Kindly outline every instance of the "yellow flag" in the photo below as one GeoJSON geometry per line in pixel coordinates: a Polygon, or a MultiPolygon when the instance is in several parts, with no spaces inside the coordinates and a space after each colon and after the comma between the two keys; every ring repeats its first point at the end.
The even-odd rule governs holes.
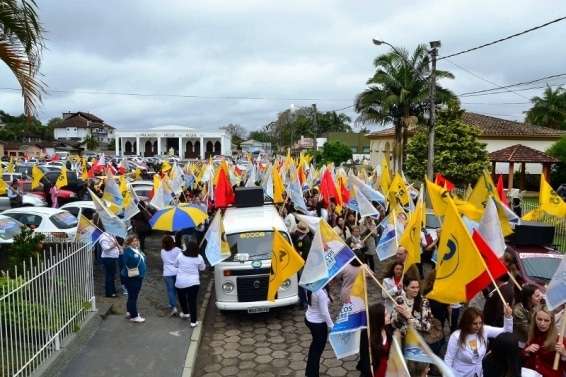
{"type": "Polygon", "coordinates": [[[141,170],[138,166],[134,171],[134,179],[137,180],[141,180],[141,174],[142,176],[141,170]]]}
{"type": "Polygon", "coordinates": [[[59,175],[56,181],[55,186],[59,189],[68,185],[67,172],[67,171],[66,167],[62,167],[59,175]]]}
{"type": "Polygon", "coordinates": [[[396,202],[395,198],[404,206],[408,205],[410,200],[409,193],[406,185],[404,180],[399,173],[396,173],[393,179],[389,188],[388,193],[390,205],[392,205],[396,202]]]}
{"type": "Polygon", "coordinates": [[[15,173],[15,165],[13,159],[14,158],[10,158],[10,161],[7,167],[7,172],[10,173],[15,173]]]}
{"type": "Polygon", "coordinates": [[[163,162],[161,166],[161,172],[166,173],[172,169],[171,165],[170,164],[167,160],[163,161],[163,162]]]}
{"type": "Polygon", "coordinates": [[[539,203],[541,208],[548,214],[553,216],[562,217],[566,217],[566,204],[560,196],[554,191],[550,185],[546,180],[542,173],[540,179],[540,184],[539,203]]]}
{"type": "Polygon", "coordinates": [[[280,232],[274,229],[273,234],[271,267],[269,279],[268,294],[267,299],[274,302],[277,291],[284,281],[290,278],[298,272],[304,266],[304,261],[289,242],[282,236],[280,232]]]}
{"type": "Polygon", "coordinates": [[[32,190],[38,187],[39,187],[42,177],[43,179],[44,174],[41,170],[37,165],[33,165],[32,170],[32,181],[31,186],[32,190]]]}
{"type": "Polygon", "coordinates": [[[383,158],[381,162],[381,173],[379,185],[383,194],[387,196],[389,191],[389,187],[391,186],[391,178],[388,164],[387,159],[383,158]]]}
{"type": "Polygon", "coordinates": [[[404,271],[406,272],[412,264],[420,263],[421,259],[421,231],[423,226],[424,216],[424,205],[422,189],[414,211],[411,213],[404,231],[400,239],[399,244],[407,250],[407,256],[404,265],[404,271]]]}
{"type": "Polygon", "coordinates": [[[120,177],[119,175],[119,190],[122,194],[124,196],[128,189],[127,182],[125,176],[121,175],[120,177]]]}
{"type": "MultiPolygon", "coordinates": [[[[451,193],[446,189],[432,182],[425,177],[427,192],[431,201],[434,213],[438,216],[444,216],[448,202],[448,199],[453,199],[451,193]]],[[[480,221],[483,213],[483,208],[477,208],[469,202],[457,199],[453,200],[457,208],[458,212],[475,221],[480,221]]]]}
{"type": "Polygon", "coordinates": [[[451,304],[461,303],[469,301],[468,286],[485,271],[485,264],[458,212],[452,199],[448,197],[448,202],[446,206],[445,215],[438,245],[438,251],[436,273],[436,277],[432,291],[426,296],[442,303],[451,304]]]}
{"type": "Polygon", "coordinates": [[[153,179],[153,190],[154,194],[158,192],[157,191],[159,187],[161,182],[160,178],[158,174],[154,174],[153,179]]]}
{"type": "Polygon", "coordinates": [[[81,164],[81,179],[84,181],[88,181],[89,177],[88,176],[88,165],[86,159],[83,158],[81,164]]]}
{"type": "Polygon", "coordinates": [[[274,203],[283,203],[284,201],[283,196],[284,188],[279,170],[274,166],[272,169],[273,192],[274,197],[273,199],[274,203]]]}
{"type": "Polygon", "coordinates": [[[476,183],[469,197],[468,201],[473,205],[478,208],[482,209],[486,206],[488,199],[490,196],[494,197],[496,201],[500,200],[496,191],[496,187],[492,180],[491,176],[488,171],[483,171],[476,183]]]}
{"type": "MultiPolygon", "coordinates": [[[[8,187],[6,183],[3,179],[0,179],[0,195],[3,195],[7,193],[8,187]]],[[[3,173],[3,168],[1,163],[0,165],[0,177],[2,177],[3,173]]]]}
{"type": "Polygon", "coordinates": [[[521,220],[526,221],[540,221],[545,214],[544,211],[541,207],[538,207],[530,211],[521,217],[521,220]]]}

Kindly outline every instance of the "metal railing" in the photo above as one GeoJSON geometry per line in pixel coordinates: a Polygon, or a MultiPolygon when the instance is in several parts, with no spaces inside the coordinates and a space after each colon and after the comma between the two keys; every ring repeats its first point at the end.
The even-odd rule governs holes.
{"type": "Polygon", "coordinates": [[[76,243],[51,244],[42,257],[38,257],[22,264],[21,268],[3,274],[0,278],[0,376],[29,376],[49,357],[61,349],[62,344],[70,334],[79,330],[89,311],[96,310],[94,292],[92,244],[76,243]]]}
{"type": "MultiPolygon", "coordinates": [[[[536,221],[554,226],[555,230],[553,244],[562,252],[566,252],[566,219],[548,215],[544,214],[536,221]]],[[[522,213],[523,215],[539,207],[538,201],[532,200],[522,200],[521,203],[522,213]]]]}

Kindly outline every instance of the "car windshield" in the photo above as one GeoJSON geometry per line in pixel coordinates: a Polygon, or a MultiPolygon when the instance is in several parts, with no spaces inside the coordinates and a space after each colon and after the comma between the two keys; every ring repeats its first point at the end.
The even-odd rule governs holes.
{"type": "MultiPolygon", "coordinates": [[[[237,254],[249,254],[249,260],[271,260],[273,232],[271,231],[257,231],[255,232],[246,232],[227,235],[227,240],[229,244],[232,256],[228,261],[233,261],[234,255],[237,254]]],[[[285,238],[288,239],[286,234],[282,233],[285,238]]]]}
{"type": "Polygon", "coordinates": [[[557,269],[561,261],[561,258],[547,257],[529,257],[521,259],[526,273],[529,277],[542,279],[550,281],[552,277],[557,269]]]}
{"type": "Polygon", "coordinates": [[[12,239],[16,235],[20,233],[22,226],[22,224],[10,218],[2,218],[0,221],[0,238],[4,240],[12,239]]]}
{"type": "Polygon", "coordinates": [[[68,229],[76,227],[78,223],[77,218],[70,213],[65,211],[66,212],[60,212],[51,216],[50,219],[57,228],[62,229],[68,229]]]}

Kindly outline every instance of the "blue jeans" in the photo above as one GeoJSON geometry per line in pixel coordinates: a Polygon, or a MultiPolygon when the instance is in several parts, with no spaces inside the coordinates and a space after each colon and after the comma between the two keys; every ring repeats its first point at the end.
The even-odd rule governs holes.
{"type": "Polygon", "coordinates": [[[118,258],[101,258],[104,270],[105,276],[105,296],[110,297],[116,294],[115,284],[114,282],[117,268],[117,264],[118,258]]]}
{"type": "Polygon", "coordinates": [[[177,276],[174,275],[170,276],[164,276],[164,278],[168,299],[169,305],[171,309],[176,308],[176,290],[175,285],[176,277],[177,276]]]}
{"type": "Polygon", "coordinates": [[[138,316],[137,306],[137,302],[143,279],[140,277],[133,278],[125,278],[125,285],[128,292],[127,306],[127,310],[130,314],[131,318],[134,318],[138,316]]]}

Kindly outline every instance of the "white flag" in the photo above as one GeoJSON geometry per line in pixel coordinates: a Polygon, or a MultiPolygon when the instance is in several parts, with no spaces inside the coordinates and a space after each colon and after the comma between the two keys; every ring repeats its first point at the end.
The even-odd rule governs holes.
{"type": "Polygon", "coordinates": [[[355,196],[358,206],[361,219],[362,218],[377,215],[379,215],[379,212],[377,210],[359,189],[355,189],[355,196]]]}
{"type": "Polygon", "coordinates": [[[503,234],[501,228],[501,224],[498,216],[496,204],[491,196],[488,200],[484,213],[479,225],[479,232],[498,258],[502,258],[505,251],[506,246],[503,234]]]}
{"type": "Polygon", "coordinates": [[[230,257],[230,250],[227,242],[221,237],[224,237],[223,233],[222,220],[220,211],[217,212],[204,237],[208,241],[205,250],[205,254],[210,265],[214,266],[219,263],[230,257]]]}

